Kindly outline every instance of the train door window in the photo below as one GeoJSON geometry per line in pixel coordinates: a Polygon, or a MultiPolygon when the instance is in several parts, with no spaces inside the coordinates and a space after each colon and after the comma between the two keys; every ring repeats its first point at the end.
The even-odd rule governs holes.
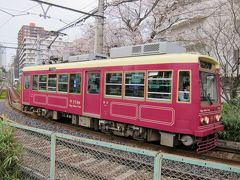
{"type": "Polygon", "coordinates": [[[179,85],[178,83],[178,102],[190,102],[191,100],[191,82],[190,73],[191,75],[190,71],[179,71],[178,78],[179,78],[178,81],[179,85]]]}
{"type": "Polygon", "coordinates": [[[88,73],[88,93],[93,94],[99,94],[100,82],[100,73],[88,73]]]}
{"type": "Polygon", "coordinates": [[[171,101],[172,83],[172,71],[151,71],[149,72],[148,73],[148,91],[147,95],[148,99],[166,101],[171,101]]]}
{"type": "Polygon", "coordinates": [[[26,77],[25,75],[24,82],[24,89],[29,89],[30,85],[30,76],[28,74],[26,77]]]}
{"type": "Polygon", "coordinates": [[[126,72],[125,75],[125,96],[130,97],[136,97],[143,98],[144,96],[144,85],[145,73],[143,72],[126,72]]]}
{"type": "Polygon", "coordinates": [[[106,73],[106,78],[105,83],[106,81],[105,85],[106,85],[105,91],[106,95],[115,96],[122,96],[122,73],[117,73],[117,72],[115,73],[106,73]]]}
{"type": "Polygon", "coordinates": [[[40,75],[39,78],[39,90],[45,91],[46,90],[47,82],[47,75],[40,75]]]}
{"type": "Polygon", "coordinates": [[[48,91],[56,92],[57,77],[57,75],[55,74],[49,74],[48,77],[48,91]]]}
{"type": "Polygon", "coordinates": [[[58,75],[58,91],[61,92],[68,92],[68,74],[62,74],[58,75]]]}
{"type": "Polygon", "coordinates": [[[32,90],[38,90],[38,79],[39,81],[38,77],[39,79],[38,75],[33,75],[33,79],[32,90]]]}
{"type": "Polygon", "coordinates": [[[70,74],[70,80],[69,93],[75,93],[79,94],[80,92],[81,77],[81,75],[79,74],[70,74]]]}

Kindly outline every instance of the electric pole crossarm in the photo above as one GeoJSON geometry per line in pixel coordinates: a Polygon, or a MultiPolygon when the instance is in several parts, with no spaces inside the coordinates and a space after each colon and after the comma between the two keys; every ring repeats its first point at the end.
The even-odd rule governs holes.
{"type": "Polygon", "coordinates": [[[44,18],[46,19],[47,17],[47,13],[51,6],[49,5],[45,11],[43,7],[43,6],[40,2],[39,4],[40,4],[44,14],[44,18]]]}
{"type": "Polygon", "coordinates": [[[55,4],[47,2],[46,2],[39,0],[30,0],[32,1],[44,4],[48,4],[47,5],[56,7],[61,8],[72,11],[87,15],[92,16],[99,17],[103,18],[103,16],[92,14],[82,11],[70,8],[55,4]]]}

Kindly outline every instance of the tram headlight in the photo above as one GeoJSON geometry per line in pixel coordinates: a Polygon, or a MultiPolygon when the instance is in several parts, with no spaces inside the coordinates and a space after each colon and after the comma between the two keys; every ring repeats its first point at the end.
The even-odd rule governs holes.
{"type": "Polygon", "coordinates": [[[206,115],[204,118],[204,120],[205,124],[209,124],[209,119],[206,115]]]}
{"type": "Polygon", "coordinates": [[[221,118],[221,115],[215,115],[215,119],[219,122],[221,118]]]}
{"type": "Polygon", "coordinates": [[[203,125],[205,125],[209,124],[209,119],[206,115],[204,118],[203,116],[200,120],[203,125]]]}

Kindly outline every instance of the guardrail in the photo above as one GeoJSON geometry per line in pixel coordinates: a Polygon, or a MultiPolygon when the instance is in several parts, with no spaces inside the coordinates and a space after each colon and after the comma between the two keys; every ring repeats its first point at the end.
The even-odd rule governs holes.
{"type": "Polygon", "coordinates": [[[23,147],[20,165],[22,169],[21,178],[26,179],[106,179],[153,179],[155,180],[168,178],[183,179],[240,179],[240,166],[231,166],[224,164],[207,161],[170,154],[142,149],[84,138],[67,135],[21,125],[14,123],[6,123],[6,126],[9,126],[15,129],[14,134],[15,140],[23,147]]]}

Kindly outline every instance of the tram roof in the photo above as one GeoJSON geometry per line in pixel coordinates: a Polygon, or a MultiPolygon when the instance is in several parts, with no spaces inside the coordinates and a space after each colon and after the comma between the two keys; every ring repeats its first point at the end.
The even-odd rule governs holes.
{"type": "Polygon", "coordinates": [[[112,59],[96,60],[79,62],[58,64],[42,65],[25,67],[24,66],[23,71],[30,71],[45,70],[49,70],[49,68],[64,69],[88,68],[99,67],[121,66],[134,65],[138,65],[159,64],[180,63],[199,63],[199,59],[213,64],[217,66],[218,69],[219,65],[219,64],[217,60],[209,56],[197,54],[184,53],[180,54],[166,54],[162,55],[140,56],[134,57],[120,58],[112,59]]]}

